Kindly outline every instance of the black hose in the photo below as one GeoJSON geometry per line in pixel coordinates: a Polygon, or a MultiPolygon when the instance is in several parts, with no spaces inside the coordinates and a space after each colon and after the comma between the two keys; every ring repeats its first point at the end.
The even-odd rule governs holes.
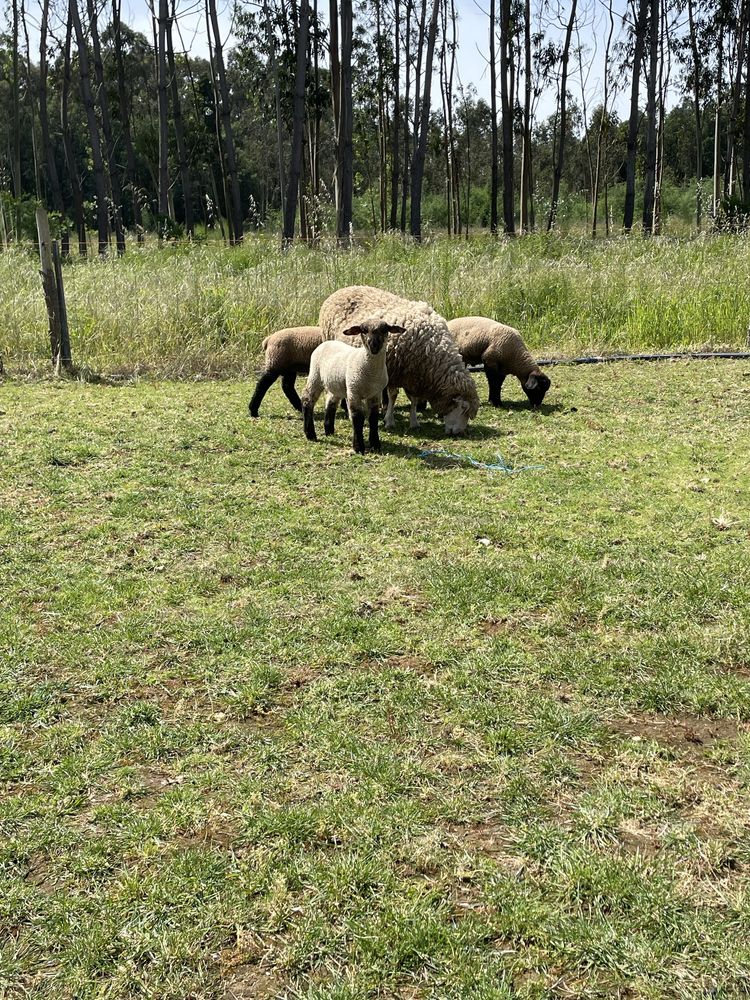
{"type": "MultiPolygon", "coordinates": [[[[536,362],[541,366],[570,365],[596,364],[611,362],[634,361],[655,361],[685,359],[726,359],[739,360],[750,359],[750,352],[710,352],[689,351],[685,352],[662,354],[620,354],[584,357],[543,359],[536,362]]],[[[483,366],[473,366],[476,370],[481,370],[483,366]]]]}

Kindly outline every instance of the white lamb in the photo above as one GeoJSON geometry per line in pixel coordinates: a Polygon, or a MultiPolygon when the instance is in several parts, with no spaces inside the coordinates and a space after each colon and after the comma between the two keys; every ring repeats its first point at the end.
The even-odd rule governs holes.
{"type": "Polygon", "coordinates": [[[385,345],[390,333],[403,333],[403,327],[388,321],[379,316],[372,316],[341,330],[342,336],[360,339],[362,346],[358,347],[337,341],[326,341],[315,349],[311,355],[309,376],[302,399],[302,405],[305,435],[311,441],[317,440],[313,415],[315,403],[325,390],[326,396],[324,427],[326,436],[334,433],[335,414],[339,400],[346,399],[353,430],[353,448],[356,453],[364,453],[365,447],[363,431],[366,412],[369,416],[369,443],[371,450],[380,450],[378,427],[380,401],[388,380],[385,345]]]}
{"type": "Polygon", "coordinates": [[[416,426],[416,400],[427,400],[435,412],[443,419],[447,434],[461,434],[478,411],[479,399],[474,380],[468,372],[447,327],[446,321],[425,302],[415,302],[371,286],[350,286],[339,290],[327,298],[321,307],[319,324],[325,341],[341,338],[354,323],[361,324],[369,317],[378,316],[400,325],[405,331],[388,342],[386,350],[389,400],[385,427],[394,427],[393,409],[399,389],[403,387],[412,402],[411,427],[416,426]]]}

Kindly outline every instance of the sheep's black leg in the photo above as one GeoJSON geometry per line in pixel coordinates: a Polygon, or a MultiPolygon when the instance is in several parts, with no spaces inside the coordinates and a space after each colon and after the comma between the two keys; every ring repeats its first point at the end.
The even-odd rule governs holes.
{"type": "Polygon", "coordinates": [[[295,388],[296,372],[292,370],[284,373],[282,377],[282,390],[294,409],[300,412],[302,411],[302,405],[295,388]]]}
{"type": "Polygon", "coordinates": [[[342,397],[341,404],[341,409],[346,419],[350,418],[349,417],[349,413],[346,399],[342,397]]]}
{"type": "Polygon", "coordinates": [[[326,403],[324,418],[324,428],[326,436],[334,435],[335,430],[335,417],[338,404],[336,400],[334,399],[326,403]]]}
{"type": "Polygon", "coordinates": [[[263,373],[258,380],[252,397],[249,403],[249,412],[252,417],[258,417],[258,413],[259,407],[266,393],[278,377],[278,373],[263,373]]]}
{"type": "Polygon", "coordinates": [[[317,441],[317,439],[314,422],[314,404],[310,401],[306,399],[302,403],[303,420],[305,436],[311,441],[317,441]]]}
{"type": "Polygon", "coordinates": [[[379,436],[379,411],[380,407],[376,404],[369,409],[369,443],[371,450],[380,451],[381,447],[379,436]]]}
{"type": "Polygon", "coordinates": [[[353,434],[352,445],[354,452],[363,454],[365,451],[364,434],[363,434],[365,418],[364,412],[360,410],[350,410],[350,414],[353,428],[353,434]]]}
{"type": "Polygon", "coordinates": [[[496,366],[490,366],[485,364],[485,372],[489,387],[489,400],[490,404],[497,407],[501,405],[501,390],[505,376],[496,366]]]}
{"type": "Polygon", "coordinates": [[[389,400],[388,388],[387,386],[383,389],[382,396],[382,406],[387,409],[389,400]]]}

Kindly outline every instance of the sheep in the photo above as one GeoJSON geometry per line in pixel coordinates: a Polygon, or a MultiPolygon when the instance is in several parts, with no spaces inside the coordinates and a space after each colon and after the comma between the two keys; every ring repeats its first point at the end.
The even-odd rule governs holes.
{"type": "Polygon", "coordinates": [[[448,322],[448,327],[465,364],[483,364],[489,387],[489,403],[494,406],[499,406],[503,381],[510,374],[518,378],[533,408],[540,406],[551,384],[550,378],[543,373],[532,357],[518,331],[511,327],[485,317],[471,316],[454,319],[448,322]]]}
{"type": "Polygon", "coordinates": [[[371,286],[349,286],[339,290],[326,299],[321,308],[319,322],[325,341],[340,338],[351,325],[373,316],[381,316],[402,326],[405,332],[387,342],[386,349],[389,397],[385,426],[391,429],[395,424],[393,409],[399,389],[403,387],[412,402],[410,426],[415,428],[417,401],[427,400],[443,420],[447,434],[461,434],[478,411],[479,399],[474,381],[465,368],[459,353],[450,336],[445,320],[425,302],[412,301],[371,286]]]}
{"type": "Polygon", "coordinates": [[[315,403],[322,393],[326,392],[324,427],[326,436],[333,434],[336,410],[339,400],[346,400],[353,429],[352,447],[355,453],[364,453],[365,449],[363,431],[366,411],[369,416],[369,444],[371,450],[380,451],[378,427],[380,400],[388,381],[385,346],[390,333],[402,334],[405,328],[375,315],[352,324],[341,330],[341,335],[348,338],[359,337],[362,347],[336,341],[325,342],[315,349],[310,360],[310,372],[302,399],[304,431],[308,440],[317,441],[313,415],[315,403]]]}
{"type": "Polygon", "coordinates": [[[281,376],[283,391],[295,410],[302,412],[302,405],[295,388],[297,374],[308,374],[311,354],[323,341],[322,332],[318,326],[302,326],[282,329],[270,335],[263,340],[262,346],[265,353],[265,362],[249,404],[249,412],[252,417],[258,417],[259,406],[271,385],[281,376]]]}

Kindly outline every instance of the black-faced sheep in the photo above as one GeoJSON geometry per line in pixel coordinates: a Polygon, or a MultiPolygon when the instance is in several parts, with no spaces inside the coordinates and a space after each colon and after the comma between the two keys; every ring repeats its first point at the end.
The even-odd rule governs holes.
{"type": "Polygon", "coordinates": [[[489,402],[495,406],[500,406],[502,385],[507,375],[512,375],[518,378],[533,408],[540,406],[551,383],[549,377],[543,373],[528,350],[519,332],[513,328],[485,317],[471,316],[454,319],[448,322],[448,327],[465,364],[483,364],[489,387],[489,402]]]}
{"type": "Polygon", "coordinates": [[[334,434],[335,414],[339,400],[346,400],[353,429],[352,445],[355,452],[364,453],[365,449],[363,431],[366,412],[369,417],[369,445],[372,450],[380,450],[378,426],[380,403],[383,391],[388,382],[385,345],[391,333],[403,334],[403,327],[380,317],[369,317],[341,329],[341,336],[349,338],[358,337],[363,346],[357,347],[338,341],[323,342],[313,353],[310,362],[310,372],[302,400],[305,435],[310,440],[317,441],[313,415],[315,403],[322,393],[326,393],[324,427],[326,435],[334,434]]]}

